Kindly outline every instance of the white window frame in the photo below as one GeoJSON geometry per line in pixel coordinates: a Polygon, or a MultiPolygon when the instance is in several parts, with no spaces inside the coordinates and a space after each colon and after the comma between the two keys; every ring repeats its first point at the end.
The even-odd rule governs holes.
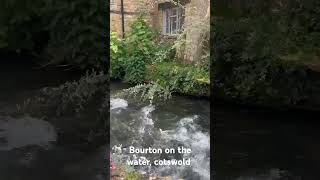
{"type": "Polygon", "coordinates": [[[117,5],[116,0],[110,0],[110,9],[112,9],[116,8],[117,5]]]}
{"type": "Polygon", "coordinates": [[[184,22],[185,16],[184,7],[174,7],[166,9],[165,9],[161,12],[163,12],[163,34],[168,35],[176,35],[180,33],[183,29],[184,22]],[[175,28],[174,30],[174,26],[175,24],[175,28]]]}

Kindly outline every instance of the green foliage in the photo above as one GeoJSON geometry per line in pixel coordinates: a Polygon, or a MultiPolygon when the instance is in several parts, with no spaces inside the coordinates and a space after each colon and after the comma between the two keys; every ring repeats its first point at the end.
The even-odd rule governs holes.
{"type": "Polygon", "coordinates": [[[125,53],[124,55],[123,50],[123,45],[121,41],[115,32],[111,32],[110,35],[110,55],[111,59],[110,64],[110,76],[115,79],[119,79],[123,78],[125,70],[124,67],[125,53]]]}
{"type": "Polygon", "coordinates": [[[117,49],[122,52],[120,53],[111,52],[111,78],[122,78],[122,74],[124,80],[129,83],[135,84],[143,82],[145,78],[145,74],[146,64],[150,62],[153,57],[155,50],[155,34],[149,26],[144,20],[143,16],[139,16],[133,23],[131,26],[131,30],[123,41],[121,45],[117,41],[115,37],[111,39],[113,46],[113,50],[117,49]]]}
{"type": "Polygon", "coordinates": [[[0,39],[1,49],[5,49],[9,51],[19,51],[24,49],[27,50],[32,50],[36,48],[35,38],[37,37],[37,34],[41,34],[43,22],[38,19],[43,15],[41,9],[43,6],[43,0],[36,0],[31,3],[25,0],[15,0],[13,1],[5,0],[0,2],[0,39]]]}
{"type": "Polygon", "coordinates": [[[34,97],[26,99],[22,105],[17,105],[18,112],[22,113],[26,113],[30,114],[34,116],[53,116],[72,115],[79,112],[84,110],[86,106],[96,95],[103,94],[107,91],[107,76],[102,73],[93,72],[90,74],[88,73],[84,76],[78,81],[70,82],[63,84],[58,87],[45,88],[41,89],[40,94],[34,97]]]}
{"type": "Polygon", "coordinates": [[[106,43],[103,39],[107,40],[104,20],[104,4],[100,4],[99,1],[85,1],[87,0],[67,1],[60,0],[58,1],[50,1],[45,4],[45,8],[50,22],[46,27],[50,35],[50,39],[46,51],[46,57],[56,64],[66,63],[80,66],[81,68],[92,67],[103,67],[103,59],[106,55],[106,43]]]}
{"type": "Polygon", "coordinates": [[[150,83],[146,84],[139,84],[137,85],[124,90],[117,95],[125,95],[137,99],[143,102],[148,101],[152,104],[156,99],[158,103],[160,101],[165,101],[171,98],[171,91],[167,88],[169,87],[164,87],[160,85],[157,83],[150,83]]]}
{"type": "MultiPolygon", "coordinates": [[[[179,40],[176,41],[164,39],[157,39],[155,33],[147,24],[142,16],[132,23],[131,31],[127,34],[125,39],[121,41],[118,39],[115,33],[111,33],[111,77],[114,78],[121,79],[132,84],[139,84],[125,91],[126,93],[135,97],[139,96],[142,101],[148,100],[152,102],[156,98],[163,100],[165,100],[171,97],[171,93],[176,92],[185,94],[205,96],[209,94],[209,60],[210,54],[208,49],[206,49],[203,57],[199,58],[202,61],[194,65],[189,65],[181,63],[175,57],[177,48],[181,46],[179,42],[184,42],[179,40]],[[142,84],[144,81],[149,83],[145,84],[142,84]]],[[[205,38],[210,39],[207,35],[205,38]]]]}
{"type": "Polygon", "coordinates": [[[120,57],[122,49],[121,48],[121,42],[116,32],[110,32],[110,56],[114,59],[116,59],[120,57]]]}
{"type": "Polygon", "coordinates": [[[150,82],[146,84],[139,84],[130,88],[124,90],[118,95],[126,95],[132,97],[141,101],[149,101],[150,103],[157,102],[165,101],[171,98],[173,93],[178,93],[197,96],[209,96],[210,86],[210,78],[209,73],[206,69],[201,66],[189,65],[176,62],[163,62],[159,63],[156,63],[148,66],[147,71],[147,76],[150,82]]]}
{"type": "Polygon", "coordinates": [[[158,63],[149,67],[148,76],[150,79],[171,92],[193,95],[205,96],[209,95],[209,91],[210,77],[209,72],[201,66],[194,65],[190,65],[177,62],[161,62],[163,63],[158,63]]]}
{"type": "Polygon", "coordinates": [[[40,57],[45,60],[45,65],[54,64],[64,64],[70,66],[77,66],[82,68],[86,68],[90,67],[104,69],[103,62],[106,57],[106,42],[101,41],[104,39],[108,40],[104,25],[104,4],[99,4],[99,1],[92,1],[78,0],[66,1],[60,0],[56,1],[36,0],[31,2],[24,0],[17,0],[11,1],[5,0],[0,2],[0,50],[20,52],[26,52],[40,57]]]}
{"type": "Polygon", "coordinates": [[[124,80],[127,82],[135,84],[143,82],[145,78],[146,64],[153,58],[153,54],[155,46],[154,41],[155,36],[154,33],[149,26],[145,21],[142,16],[139,16],[136,21],[133,22],[130,32],[128,33],[124,43],[125,43],[125,50],[126,56],[124,62],[125,69],[125,73],[124,80]]]}
{"type": "Polygon", "coordinates": [[[66,143],[76,147],[90,148],[98,146],[105,143],[105,139],[108,134],[109,106],[108,99],[109,101],[108,86],[108,77],[102,73],[91,72],[93,73],[88,73],[78,81],[72,82],[68,82],[57,87],[49,87],[41,89],[38,94],[25,100],[22,104],[17,104],[17,111],[18,115],[27,114],[34,117],[42,118],[55,124],[59,130],[59,137],[58,141],[66,143]],[[72,142],[68,141],[72,138],[72,142]],[[65,122],[67,126],[63,125],[65,122]]]}
{"type": "Polygon", "coordinates": [[[172,60],[175,59],[176,53],[176,46],[175,41],[168,39],[162,39],[161,41],[156,44],[156,49],[153,57],[151,60],[151,64],[154,64],[163,62],[167,62],[172,60]]]}
{"type": "Polygon", "coordinates": [[[213,55],[214,59],[214,73],[215,81],[213,84],[215,87],[215,94],[240,100],[243,102],[258,103],[267,103],[298,104],[304,102],[308,97],[310,90],[310,80],[308,80],[309,72],[308,68],[300,62],[300,63],[285,61],[283,57],[291,58],[290,54],[301,51],[305,53],[313,49],[316,46],[303,45],[305,41],[311,34],[305,32],[298,36],[296,32],[300,29],[289,28],[285,21],[275,14],[267,16],[263,16],[248,18],[242,18],[233,20],[221,19],[217,18],[213,31],[214,44],[216,44],[215,50],[213,55]]]}
{"type": "Polygon", "coordinates": [[[154,43],[155,37],[155,33],[147,23],[144,19],[144,16],[140,16],[132,23],[130,31],[127,35],[126,40],[125,38],[126,49],[128,53],[130,53],[134,54],[138,52],[141,53],[141,58],[147,60],[151,59],[154,51],[155,45],[155,41],[154,43]]]}
{"type": "Polygon", "coordinates": [[[127,174],[125,178],[125,180],[141,180],[142,176],[140,173],[136,172],[131,172],[127,174]]]}

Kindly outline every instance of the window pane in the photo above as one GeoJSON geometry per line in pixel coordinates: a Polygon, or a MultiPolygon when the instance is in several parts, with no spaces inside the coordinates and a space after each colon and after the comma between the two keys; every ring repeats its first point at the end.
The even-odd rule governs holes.
{"type": "Polygon", "coordinates": [[[175,34],[177,29],[177,19],[178,18],[174,17],[172,18],[171,19],[171,34],[175,34]]]}
{"type": "Polygon", "coordinates": [[[165,19],[166,17],[166,24],[165,22],[166,29],[166,33],[170,33],[170,22],[169,15],[169,11],[164,11],[166,12],[165,17],[166,15],[165,19]]]}
{"type": "Polygon", "coordinates": [[[184,12],[185,14],[184,8],[179,7],[177,8],[173,8],[162,11],[164,12],[163,23],[163,32],[166,34],[178,34],[183,27],[184,21],[184,12]]]}

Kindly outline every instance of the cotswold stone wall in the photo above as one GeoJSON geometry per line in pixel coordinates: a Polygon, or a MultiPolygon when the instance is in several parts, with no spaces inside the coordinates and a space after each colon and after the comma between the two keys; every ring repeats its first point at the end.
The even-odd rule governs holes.
{"type": "Polygon", "coordinates": [[[203,39],[210,30],[210,0],[191,0],[190,3],[186,4],[186,10],[185,8],[186,16],[185,25],[186,37],[185,48],[182,53],[183,55],[183,59],[188,62],[193,63],[200,60],[201,56],[203,56],[203,46],[205,46],[205,41],[209,40],[207,39],[203,39]]]}
{"type": "MultiPolygon", "coordinates": [[[[177,54],[179,58],[183,59],[187,62],[192,63],[199,61],[202,55],[202,47],[203,43],[202,41],[203,33],[208,31],[210,20],[210,0],[184,0],[185,8],[185,24],[184,26],[186,30],[186,42],[184,47],[178,50],[177,54]]],[[[163,12],[159,8],[159,4],[163,3],[170,2],[170,0],[124,0],[124,9],[125,33],[130,31],[130,25],[136,18],[140,13],[146,13],[146,19],[150,24],[153,28],[161,32],[163,28],[163,12]]],[[[121,0],[115,0],[115,4],[110,6],[111,13],[110,16],[110,25],[111,31],[117,32],[121,38],[122,33],[121,10],[121,0]]]]}
{"type": "MultiPolygon", "coordinates": [[[[159,12],[158,13],[157,7],[153,6],[150,5],[147,0],[123,0],[124,6],[124,19],[125,33],[129,31],[130,31],[130,26],[132,22],[136,19],[138,15],[142,13],[146,14],[146,19],[154,28],[158,28],[159,25],[158,20],[159,18],[157,17],[159,12]]],[[[117,32],[121,37],[122,33],[122,25],[121,4],[121,0],[114,0],[115,4],[111,4],[110,7],[110,30],[114,32],[117,32]]]]}

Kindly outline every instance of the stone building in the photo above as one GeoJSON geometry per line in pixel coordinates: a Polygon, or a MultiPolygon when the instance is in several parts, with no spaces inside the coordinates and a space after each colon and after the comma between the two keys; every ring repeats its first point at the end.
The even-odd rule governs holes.
{"type": "Polygon", "coordinates": [[[200,42],[198,42],[201,35],[201,29],[199,32],[199,27],[209,26],[210,14],[210,0],[180,0],[178,4],[171,0],[110,0],[110,30],[116,32],[121,36],[125,35],[126,32],[130,30],[130,24],[141,13],[145,14],[146,19],[153,28],[159,31],[162,35],[175,38],[184,28],[186,31],[186,45],[181,50],[183,58],[191,62],[196,60],[200,56],[198,51],[200,42]],[[195,27],[197,28],[190,28],[195,27]]]}

